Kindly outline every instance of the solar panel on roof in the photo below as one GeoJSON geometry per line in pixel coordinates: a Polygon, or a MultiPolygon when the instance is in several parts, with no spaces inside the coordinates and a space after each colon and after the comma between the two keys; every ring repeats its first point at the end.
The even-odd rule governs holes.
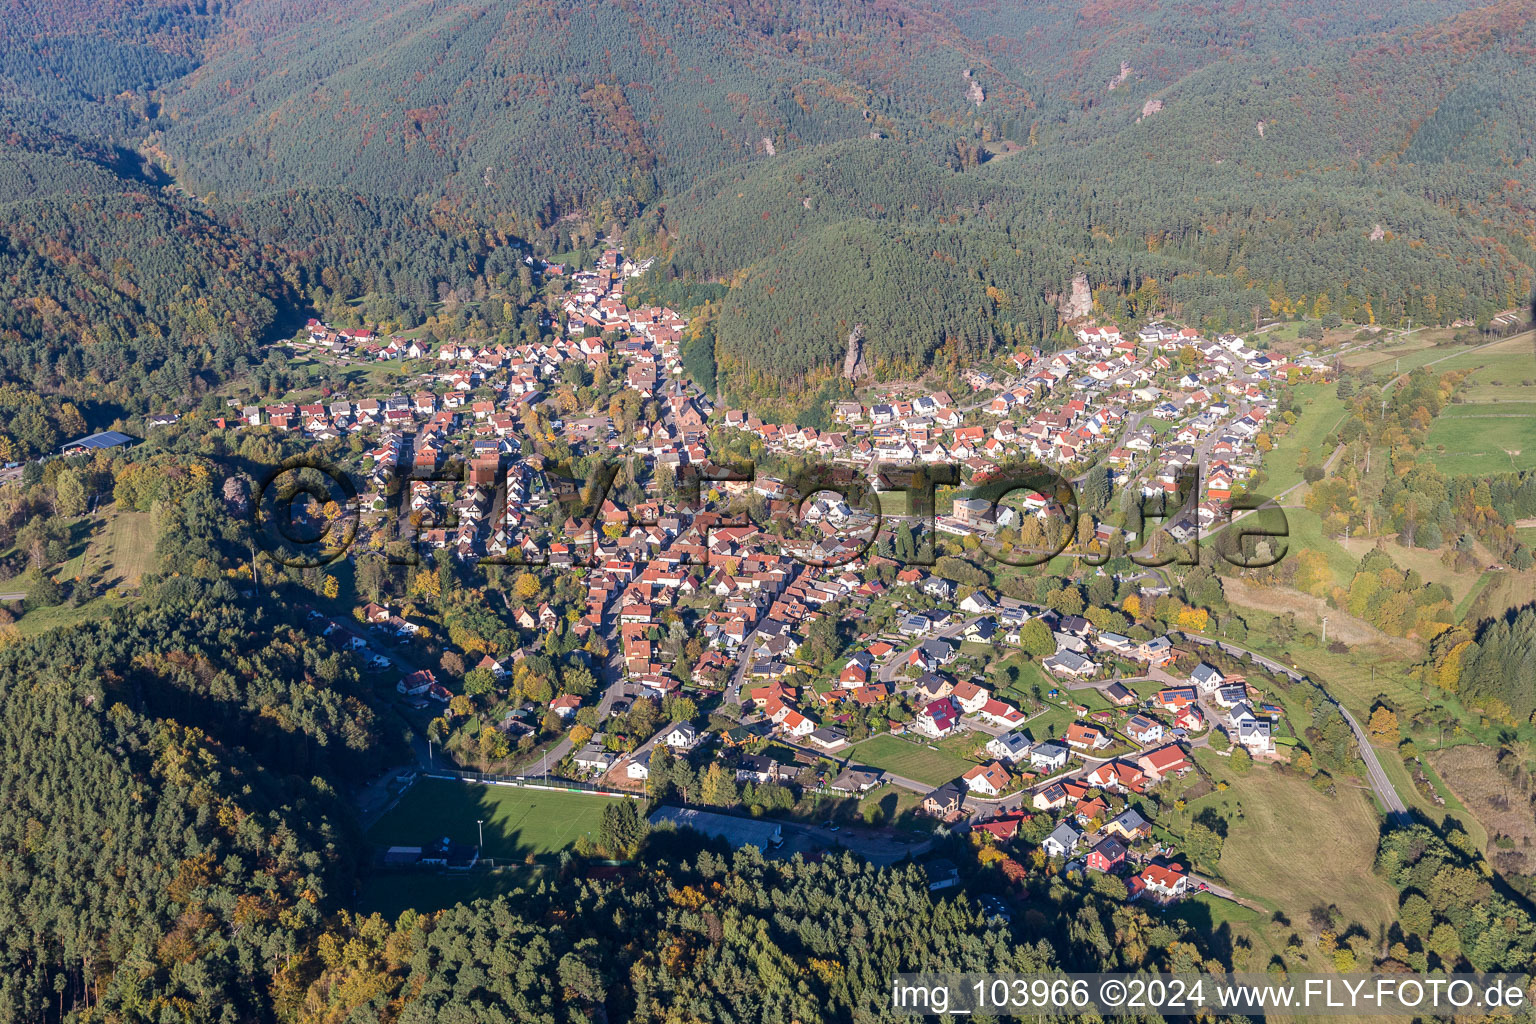
{"type": "Polygon", "coordinates": [[[109,430],[96,433],[74,441],[69,442],[62,446],[63,449],[79,448],[96,449],[103,449],[132,443],[133,438],[118,431],[109,430]]]}

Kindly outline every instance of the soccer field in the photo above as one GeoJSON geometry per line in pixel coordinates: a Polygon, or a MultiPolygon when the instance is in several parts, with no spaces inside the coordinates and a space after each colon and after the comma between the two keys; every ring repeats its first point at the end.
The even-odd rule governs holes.
{"type": "Polygon", "coordinates": [[[484,857],[509,859],[556,852],[573,844],[581,835],[597,836],[603,810],[619,798],[590,793],[518,788],[423,778],[367,832],[370,842],[380,845],[422,845],[445,836],[464,845],[477,843],[477,820],[484,820],[484,857]]]}

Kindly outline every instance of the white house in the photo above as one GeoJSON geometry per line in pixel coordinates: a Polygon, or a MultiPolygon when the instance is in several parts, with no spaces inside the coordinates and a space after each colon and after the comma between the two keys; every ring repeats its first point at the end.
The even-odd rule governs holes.
{"type": "Polygon", "coordinates": [[[1021,732],[1011,731],[995,737],[986,744],[985,750],[994,757],[1011,762],[1017,762],[1029,756],[1031,743],[1021,732]]]}
{"type": "Polygon", "coordinates": [[[999,796],[1008,788],[1010,778],[1006,769],[1000,762],[992,762],[984,765],[977,765],[964,774],[964,779],[970,791],[991,797],[999,796]]]}
{"type": "Polygon", "coordinates": [[[1071,855],[1076,849],[1083,835],[1069,822],[1062,822],[1047,836],[1041,841],[1040,848],[1049,857],[1066,857],[1071,855]]]}
{"type": "Polygon", "coordinates": [[[1191,672],[1190,682],[1198,687],[1202,693],[1210,693],[1216,690],[1222,683],[1225,677],[1219,670],[1205,663],[1201,663],[1191,672]]]}
{"type": "Polygon", "coordinates": [[[1030,749],[1030,759],[1032,767],[1049,771],[1055,771],[1065,767],[1070,755],[1069,748],[1053,743],[1043,742],[1030,749]]]}
{"type": "Polygon", "coordinates": [[[698,742],[698,733],[694,726],[689,723],[676,723],[663,734],[662,740],[668,747],[685,750],[690,749],[698,742]]]}

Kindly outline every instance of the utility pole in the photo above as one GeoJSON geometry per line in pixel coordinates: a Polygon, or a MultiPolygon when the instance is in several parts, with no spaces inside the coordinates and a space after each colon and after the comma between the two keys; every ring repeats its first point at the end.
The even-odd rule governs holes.
{"type": "Polygon", "coordinates": [[[1327,633],[1328,617],[1324,616],[1322,619],[1322,643],[1326,648],[1327,640],[1327,633]]]}

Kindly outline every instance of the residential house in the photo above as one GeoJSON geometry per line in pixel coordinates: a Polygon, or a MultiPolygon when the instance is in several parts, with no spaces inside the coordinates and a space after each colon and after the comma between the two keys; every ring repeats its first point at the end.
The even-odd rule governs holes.
{"type": "Polygon", "coordinates": [[[1146,774],[1138,767],[1123,761],[1115,760],[1097,766],[1088,773],[1084,780],[1090,785],[1116,792],[1144,792],[1146,784],[1146,774]]]}
{"type": "Polygon", "coordinates": [[[690,750],[699,742],[699,734],[697,730],[691,723],[676,723],[663,732],[661,739],[664,744],[674,749],[683,750],[690,750]]]}
{"type": "Polygon", "coordinates": [[[1195,685],[1203,693],[1213,693],[1224,681],[1225,677],[1219,670],[1212,666],[1202,662],[1191,672],[1190,679],[1191,684],[1195,685]]]}
{"type": "Polygon", "coordinates": [[[924,797],[921,806],[925,813],[947,820],[958,816],[962,808],[966,789],[953,781],[936,788],[924,797]]]}
{"type": "Polygon", "coordinates": [[[1134,706],[1138,701],[1136,694],[1119,682],[1111,682],[1100,691],[1110,702],[1120,707],[1134,706]]]}
{"type": "Polygon", "coordinates": [[[1111,745],[1111,740],[1107,733],[1097,727],[1080,722],[1073,722],[1067,728],[1065,738],[1069,747],[1081,751],[1090,751],[1104,749],[1111,745]]]}
{"type": "Polygon", "coordinates": [[[1098,666],[1090,659],[1070,650],[1061,650],[1043,660],[1042,665],[1048,670],[1060,676],[1070,676],[1078,678],[1090,678],[1097,672],[1098,666]]]}
{"type": "Polygon", "coordinates": [[[1006,768],[999,762],[994,761],[983,765],[978,765],[966,772],[963,778],[969,790],[990,797],[1000,796],[1010,785],[1010,776],[1006,768]]]}
{"type": "Polygon", "coordinates": [[[1063,821],[1054,830],[1041,841],[1040,848],[1048,857],[1067,857],[1075,852],[1083,834],[1072,823],[1063,821]]]}
{"type": "Polygon", "coordinates": [[[1052,742],[1043,742],[1034,746],[1030,752],[1030,761],[1033,768],[1049,772],[1055,772],[1065,767],[1070,756],[1070,750],[1066,747],[1052,742]]]}
{"type": "Polygon", "coordinates": [[[1214,699],[1217,704],[1224,708],[1233,708],[1247,700],[1247,688],[1243,682],[1223,684],[1216,689],[1214,699]]]}
{"type": "Polygon", "coordinates": [[[951,698],[946,697],[927,703],[917,717],[915,727],[918,731],[935,738],[948,735],[958,726],[960,717],[958,706],[951,698]]]}
{"type": "Polygon", "coordinates": [[[993,756],[1011,763],[1015,763],[1028,757],[1031,743],[1022,732],[1011,731],[999,735],[990,740],[985,747],[986,751],[993,756]]]}
{"type": "Polygon", "coordinates": [[[1182,865],[1159,860],[1147,865],[1137,877],[1140,884],[1133,895],[1139,895],[1143,892],[1159,903],[1166,903],[1178,899],[1189,890],[1189,878],[1187,870],[1182,865]]]}
{"type": "Polygon", "coordinates": [[[1160,636],[1142,643],[1130,653],[1131,659],[1145,663],[1153,667],[1161,667],[1170,663],[1176,658],[1177,653],[1168,637],[1160,636]]]}
{"type": "Polygon", "coordinates": [[[1137,759],[1137,764],[1154,783],[1169,775],[1184,771],[1191,766],[1185,751],[1177,745],[1171,744],[1147,752],[1137,759]]]}
{"type": "Polygon", "coordinates": [[[1126,847],[1117,839],[1111,836],[1103,839],[1093,847],[1086,859],[1087,869],[1106,873],[1116,871],[1125,863],[1127,852],[1126,847]]]}
{"type": "Polygon", "coordinates": [[[1134,715],[1127,721],[1124,732],[1134,741],[1144,745],[1160,742],[1164,738],[1165,730],[1162,723],[1143,715],[1134,715]]]}
{"type": "Polygon", "coordinates": [[[1137,810],[1128,807],[1105,824],[1104,830],[1128,842],[1134,842],[1151,835],[1151,825],[1137,810]]]}

